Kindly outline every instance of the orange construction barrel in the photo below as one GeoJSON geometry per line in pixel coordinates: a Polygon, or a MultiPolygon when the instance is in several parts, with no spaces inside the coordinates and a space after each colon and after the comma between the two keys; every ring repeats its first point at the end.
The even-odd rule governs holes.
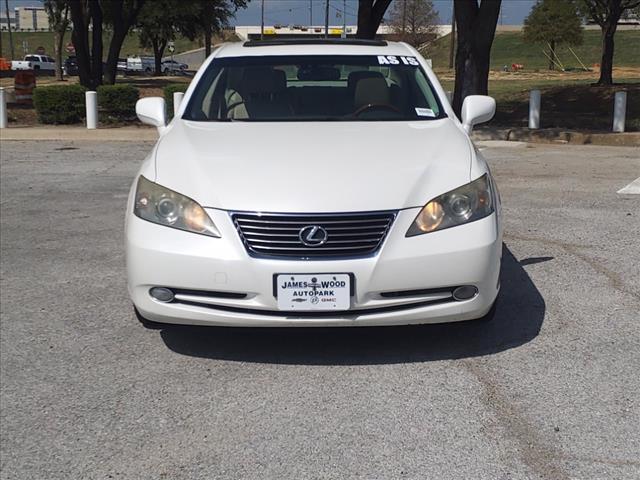
{"type": "Polygon", "coordinates": [[[17,104],[32,104],[33,90],[36,85],[36,78],[34,70],[18,70],[15,74],[14,84],[15,92],[15,99],[17,104]]]}

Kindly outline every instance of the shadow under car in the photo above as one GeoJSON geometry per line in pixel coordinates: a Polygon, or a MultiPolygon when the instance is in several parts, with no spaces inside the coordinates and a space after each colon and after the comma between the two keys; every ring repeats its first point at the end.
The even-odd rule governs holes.
{"type": "Polygon", "coordinates": [[[537,336],[543,322],[545,311],[544,299],[522,266],[507,247],[503,245],[501,288],[495,315],[492,321],[473,321],[410,326],[307,328],[258,328],[167,326],[160,329],[161,338],[172,351],[185,355],[213,359],[276,364],[343,365],[385,364],[465,358],[492,354],[525,344],[537,336]]]}

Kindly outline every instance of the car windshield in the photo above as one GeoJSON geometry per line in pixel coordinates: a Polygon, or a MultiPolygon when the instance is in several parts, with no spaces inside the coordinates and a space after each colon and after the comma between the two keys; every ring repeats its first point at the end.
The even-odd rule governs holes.
{"type": "Polygon", "coordinates": [[[285,56],[235,57],[214,59],[197,84],[182,119],[198,121],[399,121],[433,120],[446,116],[437,95],[416,58],[412,56],[352,55],[285,56]]]}

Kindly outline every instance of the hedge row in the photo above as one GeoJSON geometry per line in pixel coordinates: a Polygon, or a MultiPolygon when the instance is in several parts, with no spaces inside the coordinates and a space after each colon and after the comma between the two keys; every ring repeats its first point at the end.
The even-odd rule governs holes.
{"type": "Polygon", "coordinates": [[[64,85],[62,86],[39,87],[34,89],[33,96],[33,100],[39,122],[46,124],[69,124],[81,122],[85,116],[85,96],[86,88],[79,85],[64,85]]]}
{"type": "MultiPolygon", "coordinates": [[[[33,99],[39,122],[45,124],[69,124],[83,122],[86,115],[85,100],[86,88],[79,85],[63,85],[59,86],[39,87],[34,89],[33,99]]],[[[102,85],[97,90],[100,121],[106,123],[116,123],[136,120],[135,105],[139,97],[139,90],[131,85],[102,85]]]]}
{"type": "Polygon", "coordinates": [[[163,90],[166,105],[167,115],[167,119],[170,120],[173,116],[173,94],[176,92],[185,92],[190,85],[186,83],[176,83],[167,85],[163,90]]]}
{"type": "Polygon", "coordinates": [[[136,119],[135,106],[139,98],[139,90],[133,86],[124,84],[126,85],[102,85],[97,88],[99,112],[101,122],[110,123],[117,123],[125,121],[131,121],[136,119]]]}

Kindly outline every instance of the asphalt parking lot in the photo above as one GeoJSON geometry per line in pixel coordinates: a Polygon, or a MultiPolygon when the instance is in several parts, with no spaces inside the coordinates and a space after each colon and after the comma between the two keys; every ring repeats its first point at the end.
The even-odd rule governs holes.
{"type": "Polygon", "coordinates": [[[372,329],[277,330],[204,328],[143,329],[134,317],[126,292],[123,249],[123,221],[127,192],[135,171],[152,144],[29,141],[1,143],[1,365],[0,472],[1,479],[196,479],[400,479],[638,479],[640,473],[640,195],[615,193],[640,176],[640,148],[489,143],[483,147],[501,189],[506,224],[501,298],[494,322],[372,329]]]}

